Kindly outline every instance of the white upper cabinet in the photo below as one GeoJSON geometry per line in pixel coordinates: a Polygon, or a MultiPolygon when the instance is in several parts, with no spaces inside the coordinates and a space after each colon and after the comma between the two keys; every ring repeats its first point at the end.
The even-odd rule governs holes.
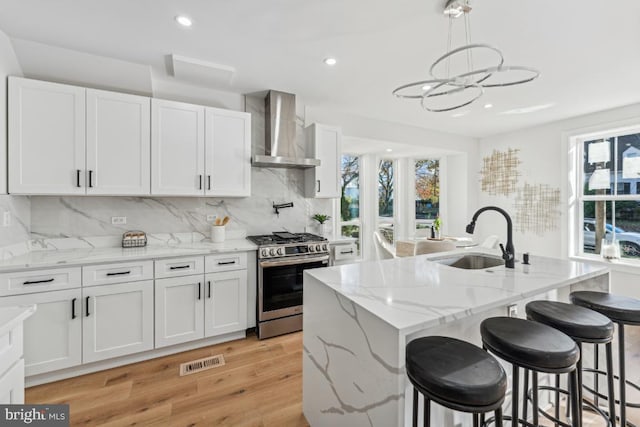
{"type": "Polygon", "coordinates": [[[86,121],[87,131],[86,154],[86,194],[105,195],[150,195],[150,98],[98,90],[86,89],[86,121]]]}
{"type": "Polygon", "coordinates": [[[340,189],[340,163],[342,139],[342,133],[339,127],[330,126],[318,124],[313,124],[307,128],[308,148],[307,156],[321,160],[321,165],[314,168],[310,168],[305,171],[305,191],[306,197],[315,198],[339,198],[341,194],[340,189]]]}
{"type": "Polygon", "coordinates": [[[85,171],[85,88],[13,77],[9,77],[9,192],[16,194],[53,194],[68,195],[85,193],[84,181],[85,171]]]}
{"type": "Polygon", "coordinates": [[[205,147],[206,182],[205,194],[209,196],[228,197],[250,197],[251,188],[251,115],[247,113],[213,108],[206,108],[205,147]]]}
{"type": "Polygon", "coordinates": [[[205,158],[204,140],[205,130],[204,115],[205,107],[172,101],[152,99],[152,106],[151,132],[152,146],[152,194],[157,195],[180,196],[204,195],[205,176],[204,167],[205,158]]]}

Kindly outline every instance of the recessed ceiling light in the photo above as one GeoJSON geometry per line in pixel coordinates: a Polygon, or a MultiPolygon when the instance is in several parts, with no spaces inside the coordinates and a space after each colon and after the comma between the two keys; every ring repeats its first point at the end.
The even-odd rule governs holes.
{"type": "Polygon", "coordinates": [[[432,88],[431,87],[430,85],[424,85],[423,87],[422,85],[422,90],[426,91],[432,88]]]}
{"type": "Polygon", "coordinates": [[[394,151],[390,148],[387,148],[386,151],[387,152],[391,152],[394,151]]]}
{"type": "Polygon", "coordinates": [[[467,115],[470,111],[468,110],[466,110],[464,111],[452,114],[452,116],[450,117],[456,118],[461,117],[467,115]]]}
{"type": "Polygon", "coordinates": [[[189,27],[192,26],[192,20],[188,17],[183,15],[179,15],[175,17],[175,20],[181,25],[185,27],[189,27]]]}
{"type": "Polygon", "coordinates": [[[329,58],[325,58],[323,62],[327,65],[329,66],[333,66],[337,64],[337,59],[332,57],[327,57],[329,58]]]}
{"type": "Polygon", "coordinates": [[[484,107],[485,109],[489,109],[493,107],[493,104],[489,103],[487,104],[485,104],[484,107]]]}

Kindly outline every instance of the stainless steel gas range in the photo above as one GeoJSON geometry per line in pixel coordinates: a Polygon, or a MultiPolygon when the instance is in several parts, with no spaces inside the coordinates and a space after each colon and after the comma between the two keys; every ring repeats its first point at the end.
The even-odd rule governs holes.
{"type": "Polygon", "coordinates": [[[258,277],[257,302],[257,330],[258,338],[262,339],[300,330],[302,329],[303,279],[303,270],[313,268],[326,267],[329,263],[329,243],[325,238],[307,233],[296,234],[285,232],[275,232],[271,235],[251,236],[247,238],[258,245],[257,273],[258,277]]]}

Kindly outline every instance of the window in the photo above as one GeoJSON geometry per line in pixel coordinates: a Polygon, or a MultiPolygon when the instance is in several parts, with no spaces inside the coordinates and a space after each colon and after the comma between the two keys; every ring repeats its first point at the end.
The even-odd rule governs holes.
{"type": "Polygon", "coordinates": [[[341,159],[341,189],[340,212],[340,236],[347,237],[357,238],[356,243],[359,250],[360,248],[360,187],[359,183],[360,169],[360,161],[359,157],[350,155],[343,155],[341,159]]]}
{"type": "Polygon", "coordinates": [[[393,244],[394,240],[394,167],[393,160],[379,160],[378,169],[378,230],[387,241],[393,244]]]}
{"type": "Polygon", "coordinates": [[[415,169],[415,219],[416,235],[425,236],[428,228],[430,228],[433,222],[439,215],[440,193],[440,164],[439,160],[427,159],[416,160],[414,165],[415,169]]]}
{"type": "Polygon", "coordinates": [[[640,164],[640,132],[636,131],[605,135],[600,138],[578,139],[582,153],[580,161],[582,167],[579,196],[579,207],[581,211],[581,219],[579,226],[582,244],[580,249],[582,254],[601,254],[602,242],[618,242],[622,258],[633,259],[640,259],[640,164]]]}

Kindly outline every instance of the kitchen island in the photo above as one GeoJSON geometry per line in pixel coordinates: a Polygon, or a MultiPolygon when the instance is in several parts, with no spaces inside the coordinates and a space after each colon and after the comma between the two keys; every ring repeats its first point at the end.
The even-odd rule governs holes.
{"type": "MultiPolygon", "coordinates": [[[[410,426],[411,388],[405,373],[405,345],[413,339],[423,336],[440,335],[455,337],[480,345],[479,323],[485,318],[505,315],[516,306],[519,317],[524,317],[524,305],[534,299],[567,301],[570,292],[581,289],[609,291],[609,270],[605,267],[586,263],[531,256],[530,266],[517,262],[514,269],[507,269],[503,266],[474,270],[461,269],[435,262],[442,257],[480,251],[473,249],[422,256],[353,264],[344,266],[304,271],[304,296],[303,407],[305,416],[312,427],[335,426],[410,426]]],[[[432,425],[451,427],[459,424],[470,425],[470,416],[457,414],[439,408],[433,411],[432,425]]]]}

